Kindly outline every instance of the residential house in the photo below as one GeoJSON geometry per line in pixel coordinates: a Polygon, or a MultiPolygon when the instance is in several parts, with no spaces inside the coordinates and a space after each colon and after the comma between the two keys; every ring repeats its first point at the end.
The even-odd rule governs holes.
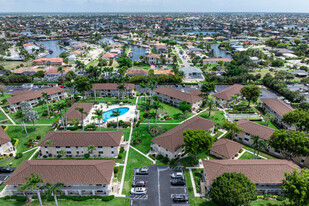
{"type": "Polygon", "coordinates": [[[113,59],[117,60],[119,55],[118,53],[109,53],[111,52],[104,54],[101,58],[106,60],[113,59]]]}
{"type": "Polygon", "coordinates": [[[61,66],[63,63],[63,59],[61,58],[38,58],[40,59],[33,60],[33,65],[45,65],[45,66],[49,64],[49,62],[51,66],[61,66]]]}
{"type": "Polygon", "coordinates": [[[279,125],[286,129],[295,129],[295,126],[292,126],[282,121],[283,115],[295,110],[291,107],[291,106],[285,103],[281,100],[276,98],[272,98],[268,99],[262,98],[261,101],[263,102],[261,106],[261,108],[265,111],[267,111],[275,117],[274,121],[279,125]]]}
{"type": "Polygon", "coordinates": [[[151,146],[152,151],[156,153],[158,155],[160,154],[170,159],[174,159],[179,157],[184,153],[185,149],[183,146],[184,142],[184,138],[183,135],[184,131],[188,129],[192,129],[196,130],[199,129],[207,131],[208,130],[212,132],[216,123],[214,122],[198,116],[195,117],[190,119],[168,131],[160,135],[152,140],[153,144],[151,146]]]}
{"type": "Polygon", "coordinates": [[[0,125],[0,155],[3,156],[1,155],[6,155],[12,153],[14,154],[16,151],[11,142],[11,139],[0,125]]]}
{"type": "Polygon", "coordinates": [[[39,71],[43,71],[43,70],[32,68],[20,67],[20,68],[13,70],[11,70],[12,73],[18,75],[22,75],[22,74],[26,75],[30,75],[31,76],[35,74],[39,71]]]}
{"type": "Polygon", "coordinates": [[[180,102],[184,101],[192,105],[192,109],[194,110],[199,109],[200,105],[202,102],[203,98],[199,96],[194,95],[170,88],[166,87],[161,87],[154,90],[155,94],[156,95],[157,95],[160,101],[170,104],[176,107],[178,107],[180,102]]]}
{"type": "Polygon", "coordinates": [[[154,50],[159,53],[168,53],[168,49],[165,44],[157,44],[155,45],[154,46],[154,50]]]}
{"type": "Polygon", "coordinates": [[[225,138],[221,138],[217,140],[210,149],[210,151],[209,153],[214,156],[221,159],[234,159],[236,156],[240,151],[242,149],[243,145],[234,141],[225,138]]]}
{"type": "Polygon", "coordinates": [[[224,108],[228,106],[228,103],[234,102],[233,101],[232,95],[233,97],[234,95],[238,96],[242,93],[240,92],[243,86],[238,84],[234,84],[236,85],[230,86],[227,88],[214,94],[213,93],[213,97],[214,101],[222,107],[224,108]]]}
{"type": "Polygon", "coordinates": [[[9,102],[8,110],[12,112],[15,112],[21,109],[20,104],[20,103],[24,101],[29,102],[31,106],[34,106],[38,104],[40,100],[43,100],[42,93],[45,92],[47,93],[49,102],[55,100],[57,100],[64,99],[66,96],[65,90],[61,88],[57,87],[51,87],[53,88],[49,88],[33,91],[28,91],[24,93],[19,93],[9,98],[7,98],[8,104],[9,102]]]}
{"type": "Polygon", "coordinates": [[[148,75],[148,70],[146,69],[128,69],[126,73],[126,76],[132,77],[133,76],[139,76],[148,75]]]}
{"type": "Polygon", "coordinates": [[[172,70],[164,69],[162,70],[154,70],[154,75],[173,75],[174,76],[175,75],[173,71],[172,70]]]}
{"type": "Polygon", "coordinates": [[[91,118],[89,114],[91,114],[93,109],[94,103],[74,103],[68,110],[65,114],[65,117],[68,122],[68,123],[72,123],[76,118],[80,123],[83,119],[85,122],[92,120],[89,118],[91,118]],[[83,118],[80,112],[75,109],[78,108],[83,108],[87,115],[83,115],[83,118]]]}
{"type": "Polygon", "coordinates": [[[40,47],[36,46],[35,44],[29,43],[27,44],[23,44],[24,49],[30,54],[32,54],[36,52],[39,52],[40,51],[40,47]]]}
{"type": "Polygon", "coordinates": [[[147,56],[148,60],[148,64],[152,65],[156,65],[161,63],[160,57],[158,55],[154,54],[150,54],[147,56]]]}
{"type": "Polygon", "coordinates": [[[203,194],[209,192],[213,182],[216,178],[226,172],[229,173],[235,172],[244,174],[247,177],[255,184],[258,194],[270,194],[281,195],[282,193],[281,189],[282,181],[285,177],[285,172],[293,172],[295,169],[300,170],[300,167],[295,164],[291,161],[286,160],[270,159],[252,159],[248,160],[202,160],[204,171],[203,177],[204,181],[201,184],[201,190],[203,194]]]}
{"type": "Polygon", "coordinates": [[[49,69],[49,70],[45,72],[44,77],[47,78],[53,78],[58,79],[63,76],[64,78],[66,74],[70,71],[71,71],[71,69],[65,68],[63,70],[63,75],[60,71],[59,72],[57,68],[53,68],[49,69]]]}
{"type": "Polygon", "coordinates": [[[190,79],[204,79],[203,74],[203,73],[200,68],[194,67],[183,67],[185,68],[180,68],[179,70],[184,72],[185,76],[185,78],[190,79]]]}
{"type": "MultiPolygon", "coordinates": [[[[93,85],[93,89],[98,93],[100,97],[111,97],[109,96],[117,97],[120,93],[120,92],[117,87],[118,87],[119,84],[113,83],[97,83],[93,85]]],[[[135,90],[134,92],[135,85],[133,84],[124,83],[126,91],[123,95],[125,96],[129,95],[130,96],[134,96],[135,94],[135,90]]]]}
{"type": "Polygon", "coordinates": [[[203,59],[203,64],[218,64],[219,61],[221,61],[225,63],[229,63],[233,60],[226,58],[210,58],[206,59],[203,59]]]}
{"type": "MultiPolygon", "coordinates": [[[[44,180],[44,183],[39,183],[38,186],[39,189],[47,183],[55,184],[59,182],[63,183],[65,186],[58,188],[61,189],[64,195],[77,196],[106,196],[117,193],[117,182],[113,183],[115,160],[25,160],[14,172],[7,180],[5,183],[7,186],[3,192],[3,196],[10,196],[14,195],[23,196],[26,194],[18,191],[19,187],[27,182],[26,177],[31,177],[32,174],[39,174],[40,178],[44,180]]],[[[37,195],[36,189],[27,193],[31,196],[37,195]]]]}
{"type": "Polygon", "coordinates": [[[40,149],[39,153],[39,157],[57,157],[62,149],[66,152],[66,157],[84,157],[85,154],[89,154],[90,157],[111,158],[117,158],[120,150],[120,145],[123,140],[123,131],[50,131],[45,137],[39,144],[40,149]],[[88,148],[91,145],[95,146],[93,153],[89,153],[88,148]],[[46,145],[45,142],[51,140],[53,144],[51,145],[46,145]]]}

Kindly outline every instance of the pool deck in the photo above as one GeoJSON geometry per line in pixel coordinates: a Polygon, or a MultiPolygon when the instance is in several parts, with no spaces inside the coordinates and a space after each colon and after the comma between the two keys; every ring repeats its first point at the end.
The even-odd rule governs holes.
{"type": "MultiPolygon", "coordinates": [[[[99,109],[104,111],[105,112],[109,110],[125,107],[129,108],[129,111],[126,113],[118,117],[119,122],[121,120],[125,121],[123,122],[127,122],[131,121],[135,116],[136,118],[135,110],[136,112],[136,106],[134,105],[127,105],[125,104],[121,106],[119,105],[114,105],[107,107],[107,105],[103,103],[99,103],[101,104],[94,105],[94,106],[90,111],[88,115],[85,119],[85,121],[84,119],[85,125],[90,124],[94,124],[99,125],[98,120],[92,118],[94,115],[95,110],[99,109]]],[[[106,122],[117,121],[117,117],[116,117],[108,119],[105,123],[104,121],[104,125],[106,122]]],[[[103,125],[103,121],[101,121],[101,125],[103,125]]]]}

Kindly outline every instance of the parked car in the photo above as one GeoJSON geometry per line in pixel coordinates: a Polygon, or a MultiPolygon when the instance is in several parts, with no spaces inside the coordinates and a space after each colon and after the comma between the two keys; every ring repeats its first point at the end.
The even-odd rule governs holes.
{"type": "Polygon", "coordinates": [[[134,195],[143,195],[147,194],[147,189],[142,187],[135,187],[137,188],[132,188],[131,190],[131,194],[134,195]]]}
{"type": "Polygon", "coordinates": [[[183,186],[186,184],[184,179],[172,179],[171,183],[172,185],[183,186]]]}
{"type": "Polygon", "coordinates": [[[188,201],[188,197],[185,195],[179,194],[177,194],[173,196],[173,201],[176,202],[187,202],[188,201]]]}
{"type": "Polygon", "coordinates": [[[184,176],[182,172],[175,172],[177,173],[173,173],[172,176],[173,179],[184,179],[184,176]]]}
{"type": "Polygon", "coordinates": [[[138,175],[148,175],[149,171],[149,168],[139,168],[137,169],[135,174],[138,175]]]}
{"type": "Polygon", "coordinates": [[[146,186],[146,182],[144,181],[133,181],[132,183],[132,187],[145,187],[146,186]]]}
{"type": "Polygon", "coordinates": [[[16,168],[8,167],[0,167],[0,173],[10,173],[14,171],[15,169],[16,168]]]}

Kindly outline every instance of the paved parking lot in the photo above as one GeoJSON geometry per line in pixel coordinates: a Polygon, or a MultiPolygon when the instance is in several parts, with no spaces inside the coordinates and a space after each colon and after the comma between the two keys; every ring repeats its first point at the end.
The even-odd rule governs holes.
{"type": "Polygon", "coordinates": [[[188,195],[186,186],[171,186],[171,177],[172,173],[176,172],[179,168],[170,168],[167,166],[150,165],[149,168],[149,175],[137,175],[136,176],[134,172],[133,180],[137,180],[137,181],[141,180],[146,181],[147,195],[134,195],[130,196],[130,205],[135,206],[145,206],[143,205],[151,206],[167,206],[176,205],[189,206],[189,202],[187,203],[174,203],[172,200],[172,196],[175,194],[183,194],[188,195]]]}
{"type": "Polygon", "coordinates": [[[0,185],[2,185],[8,178],[12,173],[0,173],[0,185]]]}

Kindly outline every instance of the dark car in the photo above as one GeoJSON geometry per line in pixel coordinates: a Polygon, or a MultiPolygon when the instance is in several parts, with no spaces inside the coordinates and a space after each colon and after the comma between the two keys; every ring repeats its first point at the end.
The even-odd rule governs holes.
{"type": "Polygon", "coordinates": [[[138,175],[148,175],[149,169],[147,168],[139,168],[137,169],[135,174],[138,175]]]}
{"type": "Polygon", "coordinates": [[[15,169],[16,168],[8,167],[0,167],[0,172],[3,173],[10,173],[14,171],[15,169]]]}
{"type": "Polygon", "coordinates": [[[184,179],[172,179],[171,184],[177,186],[175,185],[180,186],[184,186],[186,184],[184,179]]]}
{"type": "Polygon", "coordinates": [[[177,194],[173,196],[173,201],[176,202],[187,202],[188,201],[188,197],[185,195],[177,194]]]}
{"type": "Polygon", "coordinates": [[[182,87],[185,87],[187,85],[183,84],[182,83],[182,87]]]}
{"type": "Polygon", "coordinates": [[[176,84],[175,87],[178,87],[180,85],[176,84]]]}
{"type": "Polygon", "coordinates": [[[145,187],[146,186],[146,182],[144,181],[133,181],[132,183],[132,187],[145,187]]]}

